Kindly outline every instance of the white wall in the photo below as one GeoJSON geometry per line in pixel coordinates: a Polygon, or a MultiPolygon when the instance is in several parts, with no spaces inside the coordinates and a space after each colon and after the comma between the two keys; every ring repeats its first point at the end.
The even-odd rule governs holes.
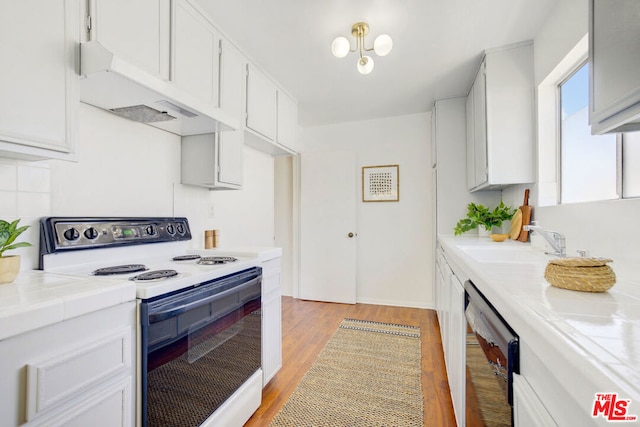
{"type": "MultiPolygon", "coordinates": [[[[556,206],[536,207],[537,189],[535,185],[531,185],[532,193],[533,219],[538,221],[544,228],[558,231],[565,234],[567,241],[567,252],[569,256],[575,255],[577,249],[585,249],[590,251],[591,255],[608,257],[614,260],[612,267],[615,271],[617,266],[621,269],[627,264],[636,264],[640,256],[640,246],[636,245],[640,237],[640,229],[635,226],[640,210],[640,199],[634,199],[586,203],[579,203],[556,206]]],[[[558,63],[581,39],[588,31],[588,2],[580,0],[562,0],[534,40],[535,74],[536,87],[549,74],[558,63]]],[[[525,186],[515,186],[503,191],[503,198],[517,206],[522,205],[522,196],[525,186]]]]}
{"type": "Polygon", "coordinates": [[[274,246],[274,162],[272,156],[244,147],[244,182],[242,190],[226,190],[212,191],[202,188],[178,184],[175,187],[175,216],[188,216],[192,230],[194,247],[204,248],[204,229],[219,229],[220,248],[231,248],[241,246],[274,246]],[[213,216],[209,214],[213,209],[213,216]]]}
{"type": "Polygon", "coordinates": [[[78,162],[51,161],[52,183],[52,215],[59,216],[171,216],[173,208],[173,183],[180,181],[180,137],[158,129],[122,118],[81,102],[79,114],[78,145],[78,162]]]}
{"type": "Polygon", "coordinates": [[[273,158],[246,147],[244,154],[244,169],[245,189],[240,191],[215,192],[180,184],[180,137],[152,127],[124,119],[91,106],[81,103],[79,113],[78,162],[55,161],[26,162],[0,158],[0,218],[7,219],[23,218],[20,224],[32,226],[20,241],[30,241],[34,247],[21,249],[14,252],[23,256],[22,270],[37,268],[39,240],[38,225],[39,218],[45,216],[185,216],[189,219],[194,237],[192,243],[193,247],[203,247],[203,231],[205,227],[221,229],[222,246],[273,245],[273,202],[274,184],[273,158]],[[214,216],[209,218],[209,206],[214,205],[214,216]]]}
{"type": "Polygon", "coordinates": [[[357,207],[356,211],[358,235],[357,248],[357,302],[416,307],[433,307],[430,261],[433,256],[431,248],[431,223],[432,209],[430,205],[431,178],[430,157],[430,113],[410,115],[317,127],[305,128],[301,134],[300,152],[323,150],[355,150],[358,176],[362,166],[398,164],[400,172],[400,201],[387,203],[361,203],[361,182],[357,182],[357,207]]]}

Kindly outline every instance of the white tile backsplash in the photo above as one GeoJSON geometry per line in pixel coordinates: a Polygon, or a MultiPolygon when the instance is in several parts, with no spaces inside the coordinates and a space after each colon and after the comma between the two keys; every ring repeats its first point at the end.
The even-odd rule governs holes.
{"type": "Polygon", "coordinates": [[[21,263],[21,271],[38,268],[39,228],[39,221],[40,217],[51,215],[51,173],[48,161],[31,162],[0,158],[0,219],[8,221],[20,219],[19,226],[30,225],[29,229],[18,238],[19,242],[31,242],[31,247],[17,249],[10,253],[22,256],[21,263]]]}
{"type": "Polygon", "coordinates": [[[0,219],[9,220],[17,216],[17,191],[0,191],[0,219]]]}

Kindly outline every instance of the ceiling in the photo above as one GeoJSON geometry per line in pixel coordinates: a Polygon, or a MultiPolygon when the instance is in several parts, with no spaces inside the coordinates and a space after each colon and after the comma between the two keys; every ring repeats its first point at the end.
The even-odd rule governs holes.
{"type": "Polygon", "coordinates": [[[534,38],[559,0],[234,0],[197,0],[217,25],[245,54],[299,101],[299,125],[305,127],[430,111],[434,99],[466,95],[484,50],[534,38]],[[360,75],[356,69],[357,53],[352,53],[340,60],[330,53],[330,43],[336,36],[345,36],[352,40],[351,25],[359,21],[366,21],[371,28],[364,44],[370,48],[377,35],[387,33],[393,38],[394,48],[387,57],[372,56],[376,65],[370,75],[360,75]]]}

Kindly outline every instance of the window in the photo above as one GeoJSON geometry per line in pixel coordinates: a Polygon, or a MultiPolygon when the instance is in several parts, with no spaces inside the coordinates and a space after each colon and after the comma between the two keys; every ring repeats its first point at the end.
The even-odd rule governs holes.
{"type": "Polygon", "coordinates": [[[560,161],[561,179],[560,198],[562,203],[582,202],[613,199],[618,198],[617,187],[617,138],[615,134],[596,136],[592,136],[588,121],[589,93],[589,76],[588,63],[585,63],[568,78],[559,85],[560,119],[560,161]]]}
{"type": "Polygon", "coordinates": [[[585,36],[545,79],[538,87],[538,202],[540,206],[640,197],[640,132],[592,136],[588,122],[589,94],[588,36],[585,36]]]}

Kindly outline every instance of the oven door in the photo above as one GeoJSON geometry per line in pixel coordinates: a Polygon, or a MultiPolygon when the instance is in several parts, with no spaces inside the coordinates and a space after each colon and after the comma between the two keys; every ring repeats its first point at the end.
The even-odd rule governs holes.
{"type": "Polygon", "coordinates": [[[142,406],[142,426],[198,426],[218,409],[240,386],[261,367],[261,268],[257,267],[176,293],[141,302],[142,406]]]}
{"type": "Polygon", "coordinates": [[[467,321],[466,354],[466,426],[513,426],[512,406],[513,402],[513,374],[519,372],[518,359],[518,337],[486,299],[470,281],[465,284],[466,298],[465,316],[467,321]]]}

